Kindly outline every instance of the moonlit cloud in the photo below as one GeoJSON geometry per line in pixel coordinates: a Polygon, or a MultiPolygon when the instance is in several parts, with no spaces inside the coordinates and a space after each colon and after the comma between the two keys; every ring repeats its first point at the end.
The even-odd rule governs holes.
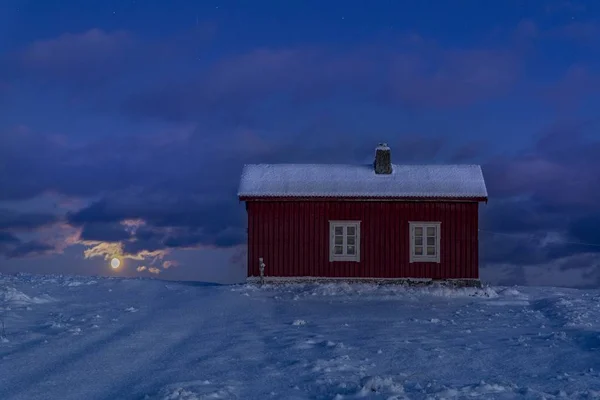
{"type": "Polygon", "coordinates": [[[84,250],[84,257],[87,258],[101,257],[108,260],[114,257],[142,261],[147,260],[151,260],[151,262],[155,262],[158,260],[162,260],[168,252],[164,250],[156,250],[152,251],[146,250],[142,250],[136,253],[128,253],[123,250],[123,244],[119,242],[113,242],[109,243],[105,242],[83,242],[83,244],[89,247],[84,250]]]}
{"type": "Polygon", "coordinates": [[[145,225],[145,221],[141,219],[127,219],[122,221],[121,220],[121,225],[123,225],[124,226],[126,231],[131,235],[135,235],[136,231],[141,227],[145,225]]]}
{"type": "Polygon", "coordinates": [[[162,265],[163,268],[166,269],[180,265],[179,264],[179,263],[175,261],[169,260],[165,261],[164,261],[162,265]]]}

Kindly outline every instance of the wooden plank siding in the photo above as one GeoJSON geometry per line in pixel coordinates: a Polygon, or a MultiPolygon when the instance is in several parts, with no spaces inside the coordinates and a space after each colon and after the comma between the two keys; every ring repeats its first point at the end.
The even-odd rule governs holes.
{"type": "Polygon", "coordinates": [[[478,279],[478,203],[473,201],[429,202],[401,201],[362,202],[356,201],[247,201],[248,225],[248,276],[259,276],[259,256],[264,259],[266,276],[289,277],[341,277],[396,278],[469,279],[478,279]],[[329,220],[361,220],[360,245],[360,262],[329,262],[329,220]],[[409,263],[410,238],[409,221],[441,221],[440,263],[421,262],[409,263]]]}

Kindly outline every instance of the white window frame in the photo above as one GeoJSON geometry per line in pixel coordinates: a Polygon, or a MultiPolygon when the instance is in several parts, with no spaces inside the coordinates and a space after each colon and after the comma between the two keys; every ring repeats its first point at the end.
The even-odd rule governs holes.
{"type": "Polygon", "coordinates": [[[330,240],[329,245],[329,262],[342,261],[349,261],[360,262],[360,221],[338,220],[333,221],[329,221],[330,240]],[[335,227],[343,227],[343,254],[334,254],[335,240],[335,227]],[[355,254],[347,254],[347,227],[355,227],[355,254]]]}
{"type": "Polygon", "coordinates": [[[441,248],[440,244],[441,230],[441,222],[411,221],[409,221],[410,243],[410,263],[419,262],[431,262],[440,263],[440,252],[441,248]],[[427,243],[427,228],[429,228],[433,226],[436,230],[435,241],[435,255],[426,255],[427,243]],[[421,246],[423,249],[423,254],[417,255],[415,249],[417,246],[415,242],[415,228],[421,227],[423,231],[423,240],[421,246]]]}

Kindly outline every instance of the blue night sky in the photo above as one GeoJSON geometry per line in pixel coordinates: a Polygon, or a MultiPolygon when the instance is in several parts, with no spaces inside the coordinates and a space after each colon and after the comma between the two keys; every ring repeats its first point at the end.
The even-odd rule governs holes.
{"type": "Polygon", "coordinates": [[[363,162],[372,160],[375,144],[384,140],[391,146],[394,163],[481,163],[491,199],[481,210],[481,277],[491,283],[600,287],[600,1],[432,1],[222,1],[92,0],[36,1],[2,0],[0,7],[0,272],[17,272],[135,276],[229,282],[245,277],[245,212],[236,195],[242,164],[258,162],[363,162]],[[108,262],[114,255],[124,259],[121,268],[112,271],[108,262]]]}

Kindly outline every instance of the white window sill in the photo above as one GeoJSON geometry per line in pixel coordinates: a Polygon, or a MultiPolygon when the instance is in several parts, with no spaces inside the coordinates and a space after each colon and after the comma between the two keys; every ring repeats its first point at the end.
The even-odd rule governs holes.
{"type": "Polygon", "coordinates": [[[339,262],[337,261],[346,262],[359,262],[360,260],[355,256],[332,256],[329,261],[332,262],[339,262]]]}
{"type": "Polygon", "coordinates": [[[417,257],[414,256],[410,258],[410,263],[422,262],[435,263],[440,263],[440,261],[439,257],[417,257]]]}

